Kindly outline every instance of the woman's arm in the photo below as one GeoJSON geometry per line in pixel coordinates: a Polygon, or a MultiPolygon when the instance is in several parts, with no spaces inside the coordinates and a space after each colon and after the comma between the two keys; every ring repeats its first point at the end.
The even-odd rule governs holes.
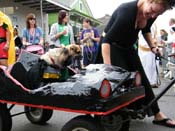
{"type": "Polygon", "coordinates": [[[32,44],[28,41],[27,40],[27,29],[23,29],[22,36],[22,41],[23,45],[30,45],[32,44]]]}
{"type": "Polygon", "coordinates": [[[43,41],[44,43],[43,38],[44,37],[40,37],[40,40],[38,44],[42,46],[43,46],[43,41]]]}
{"type": "Polygon", "coordinates": [[[147,24],[145,28],[143,30],[142,28],[142,33],[146,41],[151,49],[152,51],[152,49],[157,47],[157,39],[156,41],[155,36],[157,32],[157,28],[154,23],[155,19],[151,19],[147,21],[147,24]],[[152,34],[151,31],[151,27],[152,29],[152,34]]]}
{"type": "Polygon", "coordinates": [[[95,37],[91,37],[92,40],[98,42],[100,41],[100,37],[96,37],[95,39],[95,37]]]}
{"type": "Polygon", "coordinates": [[[103,62],[104,64],[108,64],[111,65],[111,61],[110,52],[110,44],[108,43],[103,43],[102,46],[102,52],[103,62]]]}
{"type": "Polygon", "coordinates": [[[53,24],[51,27],[50,36],[50,40],[55,42],[55,40],[56,42],[58,38],[63,35],[67,33],[65,30],[62,32],[58,32],[57,29],[59,28],[57,23],[53,24]]]}
{"type": "Polygon", "coordinates": [[[38,44],[42,46],[43,46],[44,41],[43,38],[44,34],[42,29],[39,27],[37,27],[40,34],[39,43],[38,44]]]}
{"type": "Polygon", "coordinates": [[[96,42],[99,42],[100,41],[100,37],[97,29],[95,28],[93,28],[94,33],[94,37],[91,37],[92,40],[96,42]]]}
{"type": "Polygon", "coordinates": [[[148,33],[144,34],[144,37],[148,44],[151,50],[154,54],[158,54],[162,55],[162,53],[159,49],[157,45],[157,40],[156,40],[152,38],[152,34],[151,33],[148,33]]]}
{"type": "Polygon", "coordinates": [[[85,31],[86,30],[83,30],[80,37],[80,42],[83,46],[83,43],[87,41],[88,39],[88,37],[84,37],[85,31]]]}
{"type": "Polygon", "coordinates": [[[26,41],[28,40],[24,37],[23,36],[22,41],[23,45],[31,45],[32,43],[26,41]]]}
{"type": "Polygon", "coordinates": [[[157,43],[155,39],[152,38],[152,34],[149,32],[150,33],[146,33],[145,32],[144,37],[148,44],[150,48],[157,47],[157,43]]]}

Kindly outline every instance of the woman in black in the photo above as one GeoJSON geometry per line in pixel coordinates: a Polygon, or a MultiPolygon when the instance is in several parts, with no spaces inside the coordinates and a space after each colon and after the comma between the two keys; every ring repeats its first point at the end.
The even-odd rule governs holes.
{"type": "MultiPolygon", "coordinates": [[[[146,76],[137,53],[133,46],[136,42],[138,37],[138,31],[142,31],[143,34],[149,45],[152,52],[155,53],[160,53],[158,49],[153,42],[150,31],[150,27],[157,17],[168,9],[171,9],[175,4],[175,0],[136,0],[138,1],[134,1],[127,3],[125,3],[120,6],[115,10],[113,14],[102,35],[101,43],[101,49],[102,53],[103,63],[108,64],[119,66],[129,71],[134,71],[139,70],[142,76],[142,82],[145,87],[145,90],[146,96],[144,100],[144,104],[147,104],[155,97],[148,80],[146,76]]],[[[159,107],[157,103],[156,103],[151,107],[151,111],[147,112],[149,116],[154,115],[155,117],[153,121],[153,123],[158,124],[162,124],[169,127],[174,127],[175,129],[175,121],[173,120],[168,119],[161,111],[160,113],[159,107]]],[[[98,64],[100,61],[100,57],[96,59],[98,64]]]]}
{"type": "Polygon", "coordinates": [[[18,35],[18,30],[16,26],[14,28],[14,33],[13,31],[14,34],[15,46],[19,48],[20,50],[22,46],[23,45],[21,39],[18,35]]]}

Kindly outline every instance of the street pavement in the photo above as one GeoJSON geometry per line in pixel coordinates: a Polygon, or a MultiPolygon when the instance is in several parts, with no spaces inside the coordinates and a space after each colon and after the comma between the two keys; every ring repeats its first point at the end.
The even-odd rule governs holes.
{"type": "MultiPolygon", "coordinates": [[[[46,125],[36,125],[32,124],[26,119],[25,115],[21,115],[14,117],[13,118],[13,124],[12,131],[61,131],[62,126],[68,121],[72,118],[78,115],[78,114],[66,112],[58,111],[54,111],[54,113],[52,117],[48,122],[46,125]]],[[[146,118],[142,120],[132,120],[131,124],[130,131],[143,131],[141,130],[148,131],[175,131],[175,129],[173,129],[165,127],[152,124],[153,117],[149,117],[151,118],[146,118]]],[[[162,112],[163,112],[169,117],[173,119],[175,119],[175,96],[174,87],[172,87],[159,101],[160,108],[162,112]]],[[[168,80],[162,79],[162,83],[160,87],[155,89],[153,89],[155,93],[156,94],[157,94],[164,88],[165,88],[170,81],[171,80],[168,80]]],[[[21,106],[17,106],[11,111],[14,112],[19,111],[23,111],[23,107],[21,106]]]]}
{"type": "MultiPolygon", "coordinates": [[[[167,92],[166,94],[162,96],[158,102],[159,106],[160,106],[160,110],[165,113],[168,117],[175,120],[175,90],[174,92],[175,88],[173,85],[167,92]]],[[[165,127],[157,125],[152,124],[152,120],[155,118],[151,117],[150,118],[146,118],[142,120],[132,120],[131,124],[130,131],[142,131],[140,130],[149,131],[175,131],[175,129],[165,127]]],[[[153,90],[155,94],[156,95],[160,93],[163,89],[167,87],[167,86],[171,81],[167,79],[161,79],[161,86],[158,88],[154,88],[153,90]]]]}

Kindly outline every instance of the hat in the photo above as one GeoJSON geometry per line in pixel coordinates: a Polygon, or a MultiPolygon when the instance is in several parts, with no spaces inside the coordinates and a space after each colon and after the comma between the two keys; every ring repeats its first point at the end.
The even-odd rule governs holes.
{"type": "Polygon", "coordinates": [[[175,27],[174,26],[170,28],[170,31],[174,33],[175,31],[175,27]]]}
{"type": "Polygon", "coordinates": [[[15,25],[14,28],[18,29],[18,25],[15,25]]]}

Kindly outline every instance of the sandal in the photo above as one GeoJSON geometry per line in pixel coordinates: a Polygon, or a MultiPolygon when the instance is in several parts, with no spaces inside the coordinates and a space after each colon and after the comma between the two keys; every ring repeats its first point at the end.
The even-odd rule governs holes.
{"type": "Polygon", "coordinates": [[[155,124],[164,126],[168,127],[175,128],[175,125],[167,122],[172,120],[169,118],[164,118],[166,119],[158,120],[153,120],[153,124],[155,124]]]}

